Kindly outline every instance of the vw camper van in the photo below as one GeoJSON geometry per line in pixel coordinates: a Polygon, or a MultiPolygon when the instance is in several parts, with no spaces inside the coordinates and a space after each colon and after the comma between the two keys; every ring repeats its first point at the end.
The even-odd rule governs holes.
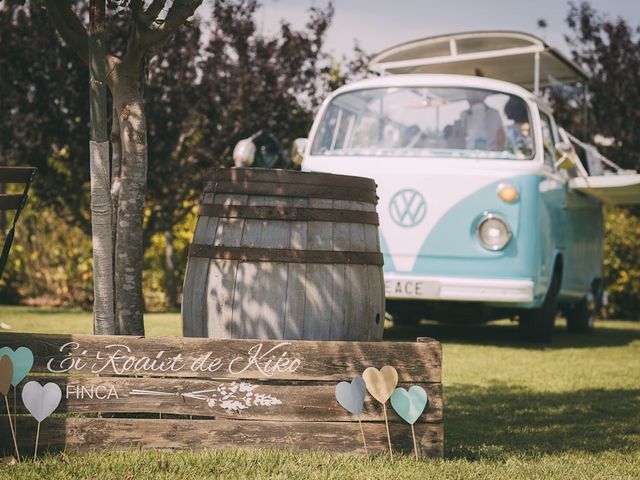
{"type": "Polygon", "coordinates": [[[307,141],[296,141],[302,170],[374,177],[378,185],[381,248],[383,252],[387,310],[399,322],[420,318],[466,323],[509,317],[518,318],[522,337],[534,341],[550,341],[558,308],[564,312],[571,332],[590,332],[603,292],[603,203],[637,203],[640,199],[640,176],[622,173],[590,176],[567,136],[554,121],[553,112],[537,93],[551,82],[585,81],[586,76],[580,68],[532,35],[510,32],[477,32],[425,39],[394,47],[374,57],[372,65],[384,75],[343,86],[326,99],[316,117],[307,141]]]}

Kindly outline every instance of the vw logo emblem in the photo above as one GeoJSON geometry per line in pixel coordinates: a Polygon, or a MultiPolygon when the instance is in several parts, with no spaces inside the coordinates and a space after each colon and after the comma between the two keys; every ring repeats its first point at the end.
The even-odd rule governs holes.
{"type": "Polygon", "coordinates": [[[425,199],[421,193],[414,189],[403,189],[394,194],[390,201],[389,206],[390,215],[394,222],[403,227],[412,227],[420,223],[424,218],[426,214],[426,203],[425,199]]]}

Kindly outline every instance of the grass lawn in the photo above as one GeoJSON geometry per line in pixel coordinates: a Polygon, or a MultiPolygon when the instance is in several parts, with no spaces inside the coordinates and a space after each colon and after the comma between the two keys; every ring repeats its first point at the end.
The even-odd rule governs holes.
{"type": "MultiPolygon", "coordinates": [[[[443,479],[488,478],[505,479],[536,478],[543,479],[640,478],[640,322],[608,321],[599,323],[595,334],[586,336],[568,335],[561,323],[552,344],[541,347],[518,343],[515,326],[507,322],[464,328],[425,323],[418,328],[391,328],[384,333],[387,340],[411,340],[418,336],[431,336],[443,342],[444,350],[445,426],[445,459],[416,461],[410,457],[389,459],[385,456],[370,458],[292,452],[227,450],[190,453],[134,452],[128,453],[106,452],[87,455],[62,454],[19,465],[0,465],[0,479],[55,479],[79,478],[120,479],[173,478],[195,479],[204,478],[381,478],[432,478],[443,479]]],[[[13,331],[91,333],[91,315],[83,312],[35,309],[23,307],[0,307],[0,322],[11,324],[13,331]]],[[[180,335],[179,314],[147,314],[146,325],[149,336],[180,335]]]]}

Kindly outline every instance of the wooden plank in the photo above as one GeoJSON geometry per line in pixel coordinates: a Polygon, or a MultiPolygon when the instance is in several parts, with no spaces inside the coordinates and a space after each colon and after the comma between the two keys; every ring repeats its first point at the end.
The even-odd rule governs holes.
{"type": "MultiPolygon", "coordinates": [[[[239,247],[241,244],[243,231],[245,223],[245,220],[239,219],[235,219],[219,218],[213,246],[217,247],[221,246],[230,247],[239,247]]],[[[190,251],[190,257],[192,256],[190,251]]],[[[198,255],[192,255],[195,256],[200,256],[198,255]]]]}
{"type": "Polygon", "coordinates": [[[380,252],[379,238],[378,227],[374,225],[364,225],[365,235],[365,251],[370,252],[380,252]]]}
{"type": "Polygon", "coordinates": [[[0,169],[0,183],[26,183],[36,170],[36,168],[32,167],[13,167],[2,166],[0,169]]]}
{"type": "Polygon", "coordinates": [[[13,210],[17,209],[20,205],[22,198],[22,194],[0,194],[0,210],[13,210]]]}
{"type": "Polygon", "coordinates": [[[236,273],[238,265],[238,261],[222,260],[211,260],[206,287],[207,327],[207,336],[210,338],[232,338],[233,330],[232,320],[236,273]]]}
{"type": "MultiPolygon", "coordinates": [[[[47,418],[42,424],[40,432],[40,450],[91,451],[110,449],[122,450],[149,449],[176,450],[223,449],[232,447],[253,448],[271,448],[365,454],[358,422],[322,422],[203,420],[86,418],[58,418],[47,418]]],[[[443,453],[444,436],[442,423],[430,424],[417,424],[415,428],[419,457],[441,457],[443,453]]],[[[370,455],[389,451],[384,423],[362,423],[370,455]]],[[[18,417],[17,424],[21,454],[32,456],[36,425],[35,419],[28,417],[18,417]]],[[[411,427],[407,424],[392,424],[390,428],[393,450],[397,453],[413,454],[411,427]]],[[[9,429],[5,428],[0,434],[0,448],[5,454],[11,454],[12,449],[9,429]]],[[[0,422],[6,425],[7,417],[0,417],[0,422]]]]}
{"type": "Polygon", "coordinates": [[[304,294],[305,298],[305,303],[303,333],[303,338],[309,340],[317,340],[330,338],[330,334],[332,311],[332,277],[333,265],[328,265],[308,264],[306,271],[306,278],[304,294]]]}
{"type": "MultiPolygon", "coordinates": [[[[242,240],[242,235],[245,223],[244,219],[226,218],[220,218],[218,222],[217,229],[215,235],[214,246],[220,246],[239,247],[242,240]]],[[[216,192],[213,202],[216,205],[246,205],[248,199],[248,195],[230,195],[216,192]]]]}
{"type": "Polygon", "coordinates": [[[329,222],[317,222],[308,222],[308,251],[314,250],[319,251],[331,251],[333,247],[333,224],[329,222]]]}
{"type": "Polygon", "coordinates": [[[370,366],[394,365],[398,371],[400,380],[404,382],[441,382],[441,344],[434,340],[419,342],[342,342],[246,340],[220,340],[172,337],[146,339],[137,337],[117,336],[31,334],[0,332],[0,345],[15,349],[21,346],[31,348],[35,358],[33,372],[46,373],[142,375],[180,377],[264,379],[339,381],[361,374],[364,369],[370,366]],[[205,371],[197,365],[205,357],[219,367],[213,371],[205,371]]]}
{"type": "MultiPolygon", "coordinates": [[[[207,288],[206,284],[209,270],[210,260],[206,258],[194,258],[193,261],[189,260],[185,273],[183,292],[182,310],[183,334],[188,337],[207,337],[207,324],[206,320],[208,315],[206,307],[207,288]]],[[[212,245],[218,221],[217,217],[204,217],[200,216],[197,221],[193,241],[198,243],[212,245]]],[[[203,196],[203,203],[209,203],[213,201],[213,194],[209,193],[203,196]]]]}
{"type": "MultiPolygon", "coordinates": [[[[291,229],[289,221],[281,220],[262,220],[263,224],[261,231],[260,242],[260,246],[263,248],[288,249],[290,244],[291,229]]],[[[266,197],[266,206],[271,207],[288,207],[291,199],[276,199],[272,197],[266,197]]]]}
{"type": "MultiPolygon", "coordinates": [[[[209,380],[121,377],[84,377],[38,376],[28,378],[43,384],[50,382],[58,384],[62,391],[62,401],[55,413],[134,413],[194,415],[209,417],[248,420],[331,421],[337,422],[354,421],[354,417],[336,402],[335,389],[337,382],[303,383],[244,382],[228,380],[209,380]]],[[[421,385],[428,392],[429,404],[418,423],[436,423],[442,421],[442,385],[431,383],[407,384],[401,383],[400,387],[407,388],[413,385],[421,385]]],[[[384,422],[382,406],[367,394],[361,417],[362,421],[384,422]]],[[[404,422],[388,407],[389,422],[397,423],[404,422]]],[[[20,414],[28,413],[20,400],[16,405],[20,414]]],[[[18,399],[21,393],[24,382],[18,386],[18,399]]]]}
{"type": "Polygon", "coordinates": [[[372,324],[370,340],[381,340],[384,332],[384,324],[386,307],[385,302],[385,291],[383,273],[381,268],[374,266],[368,266],[369,296],[371,304],[373,308],[371,315],[372,324]]]}
{"type": "Polygon", "coordinates": [[[346,282],[346,267],[343,265],[333,265],[332,269],[331,314],[329,340],[342,340],[346,337],[348,330],[347,320],[345,304],[347,287],[346,282]]]}
{"type": "MultiPolygon", "coordinates": [[[[306,286],[307,264],[288,264],[287,290],[284,320],[285,318],[283,338],[289,340],[299,340],[303,338],[303,332],[305,320],[304,316],[306,301],[305,290],[306,292],[306,286]]],[[[302,241],[306,244],[306,230],[302,241]]],[[[292,236],[294,235],[292,230],[292,236]]]]}
{"type": "MultiPolygon", "coordinates": [[[[363,292],[359,278],[359,274],[357,270],[354,270],[354,266],[345,266],[345,299],[346,319],[361,318],[362,314],[362,302],[363,292]]],[[[347,333],[346,338],[350,340],[362,334],[362,331],[359,326],[355,322],[347,321],[347,333]]]]}
{"type": "MultiPolygon", "coordinates": [[[[367,245],[365,233],[365,225],[361,224],[351,223],[349,226],[349,246],[351,251],[366,251],[366,245],[367,245]]],[[[362,203],[352,206],[358,209],[358,211],[362,211],[363,207],[362,203]]]]}
{"type": "Polygon", "coordinates": [[[183,290],[182,312],[183,330],[183,334],[187,337],[206,337],[206,324],[204,320],[207,314],[203,311],[204,303],[204,296],[206,289],[203,283],[205,281],[209,263],[209,260],[204,258],[193,258],[197,261],[189,261],[186,269],[183,290]]]}
{"type": "Polygon", "coordinates": [[[241,182],[245,181],[275,183],[292,183],[302,185],[319,185],[338,186],[370,190],[376,190],[375,180],[369,178],[363,177],[311,172],[303,172],[288,170],[249,168],[223,168],[215,171],[212,176],[215,179],[206,187],[208,188],[217,181],[224,181],[241,182]]]}
{"type": "Polygon", "coordinates": [[[257,264],[256,281],[246,294],[250,296],[253,309],[245,320],[253,325],[254,334],[245,338],[255,338],[282,339],[284,335],[284,323],[286,303],[288,267],[285,263],[266,263],[257,264]]]}
{"type": "MultiPolygon", "coordinates": [[[[333,222],[333,249],[337,251],[355,251],[351,248],[350,241],[350,223],[338,222],[333,222]]],[[[334,208],[347,208],[347,206],[350,202],[335,200],[334,202],[334,208]]],[[[360,212],[351,212],[354,213],[362,213],[360,212]]]]}
{"type": "Polygon", "coordinates": [[[215,205],[232,206],[238,206],[247,205],[248,199],[248,195],[242,194],[233,194],[222,192],[215,191],[213,201],[212,203],[215,205]]]}
{"type": "Polygon", "coordinates": [[[249,262],[239,262],[235,282],[232,319],[232,338],[256,338],[256,333],[255,324],[247,321],[248,316],[258,315],[260,307],[254,300],[251,294],[253,287],[256,283],[258,272],[258,264],[249,262]]]}

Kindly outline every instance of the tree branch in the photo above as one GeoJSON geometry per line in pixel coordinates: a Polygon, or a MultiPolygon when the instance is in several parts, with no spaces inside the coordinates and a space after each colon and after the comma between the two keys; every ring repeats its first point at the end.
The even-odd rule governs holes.
{"type": "Polygon", "coordinates": [[[157,18],[166,4],[166,0],[154,0],[149,6],[142,16],[144,23],[147,27],[151,25],[157,18]]]}
{"type": "MultiPolygon", "coordinates": [[[[170,37],[179,27],[185,23],[187,19],[193,15],[195,10],[202,2],[202,0],[181,0],[174,2],[163,23],[156,28],[152,28],[140,33],[137,46],[143,51],[148,49],[150,52],[149,58],[155,56],[170,37]]],[[[144,14],[151,16],[157,11],[159,15],[165,2],[157,0],[154,1],[144,14]]]]}
{"type": "Polygon", "coordinates": [[[47,11],[52,22],[58,32],[66,44],[87,64],[89,60],[88,36],[85,27],[75,13],[71,9],[70,2],[63,0],[45,0],[47,11]]]}

